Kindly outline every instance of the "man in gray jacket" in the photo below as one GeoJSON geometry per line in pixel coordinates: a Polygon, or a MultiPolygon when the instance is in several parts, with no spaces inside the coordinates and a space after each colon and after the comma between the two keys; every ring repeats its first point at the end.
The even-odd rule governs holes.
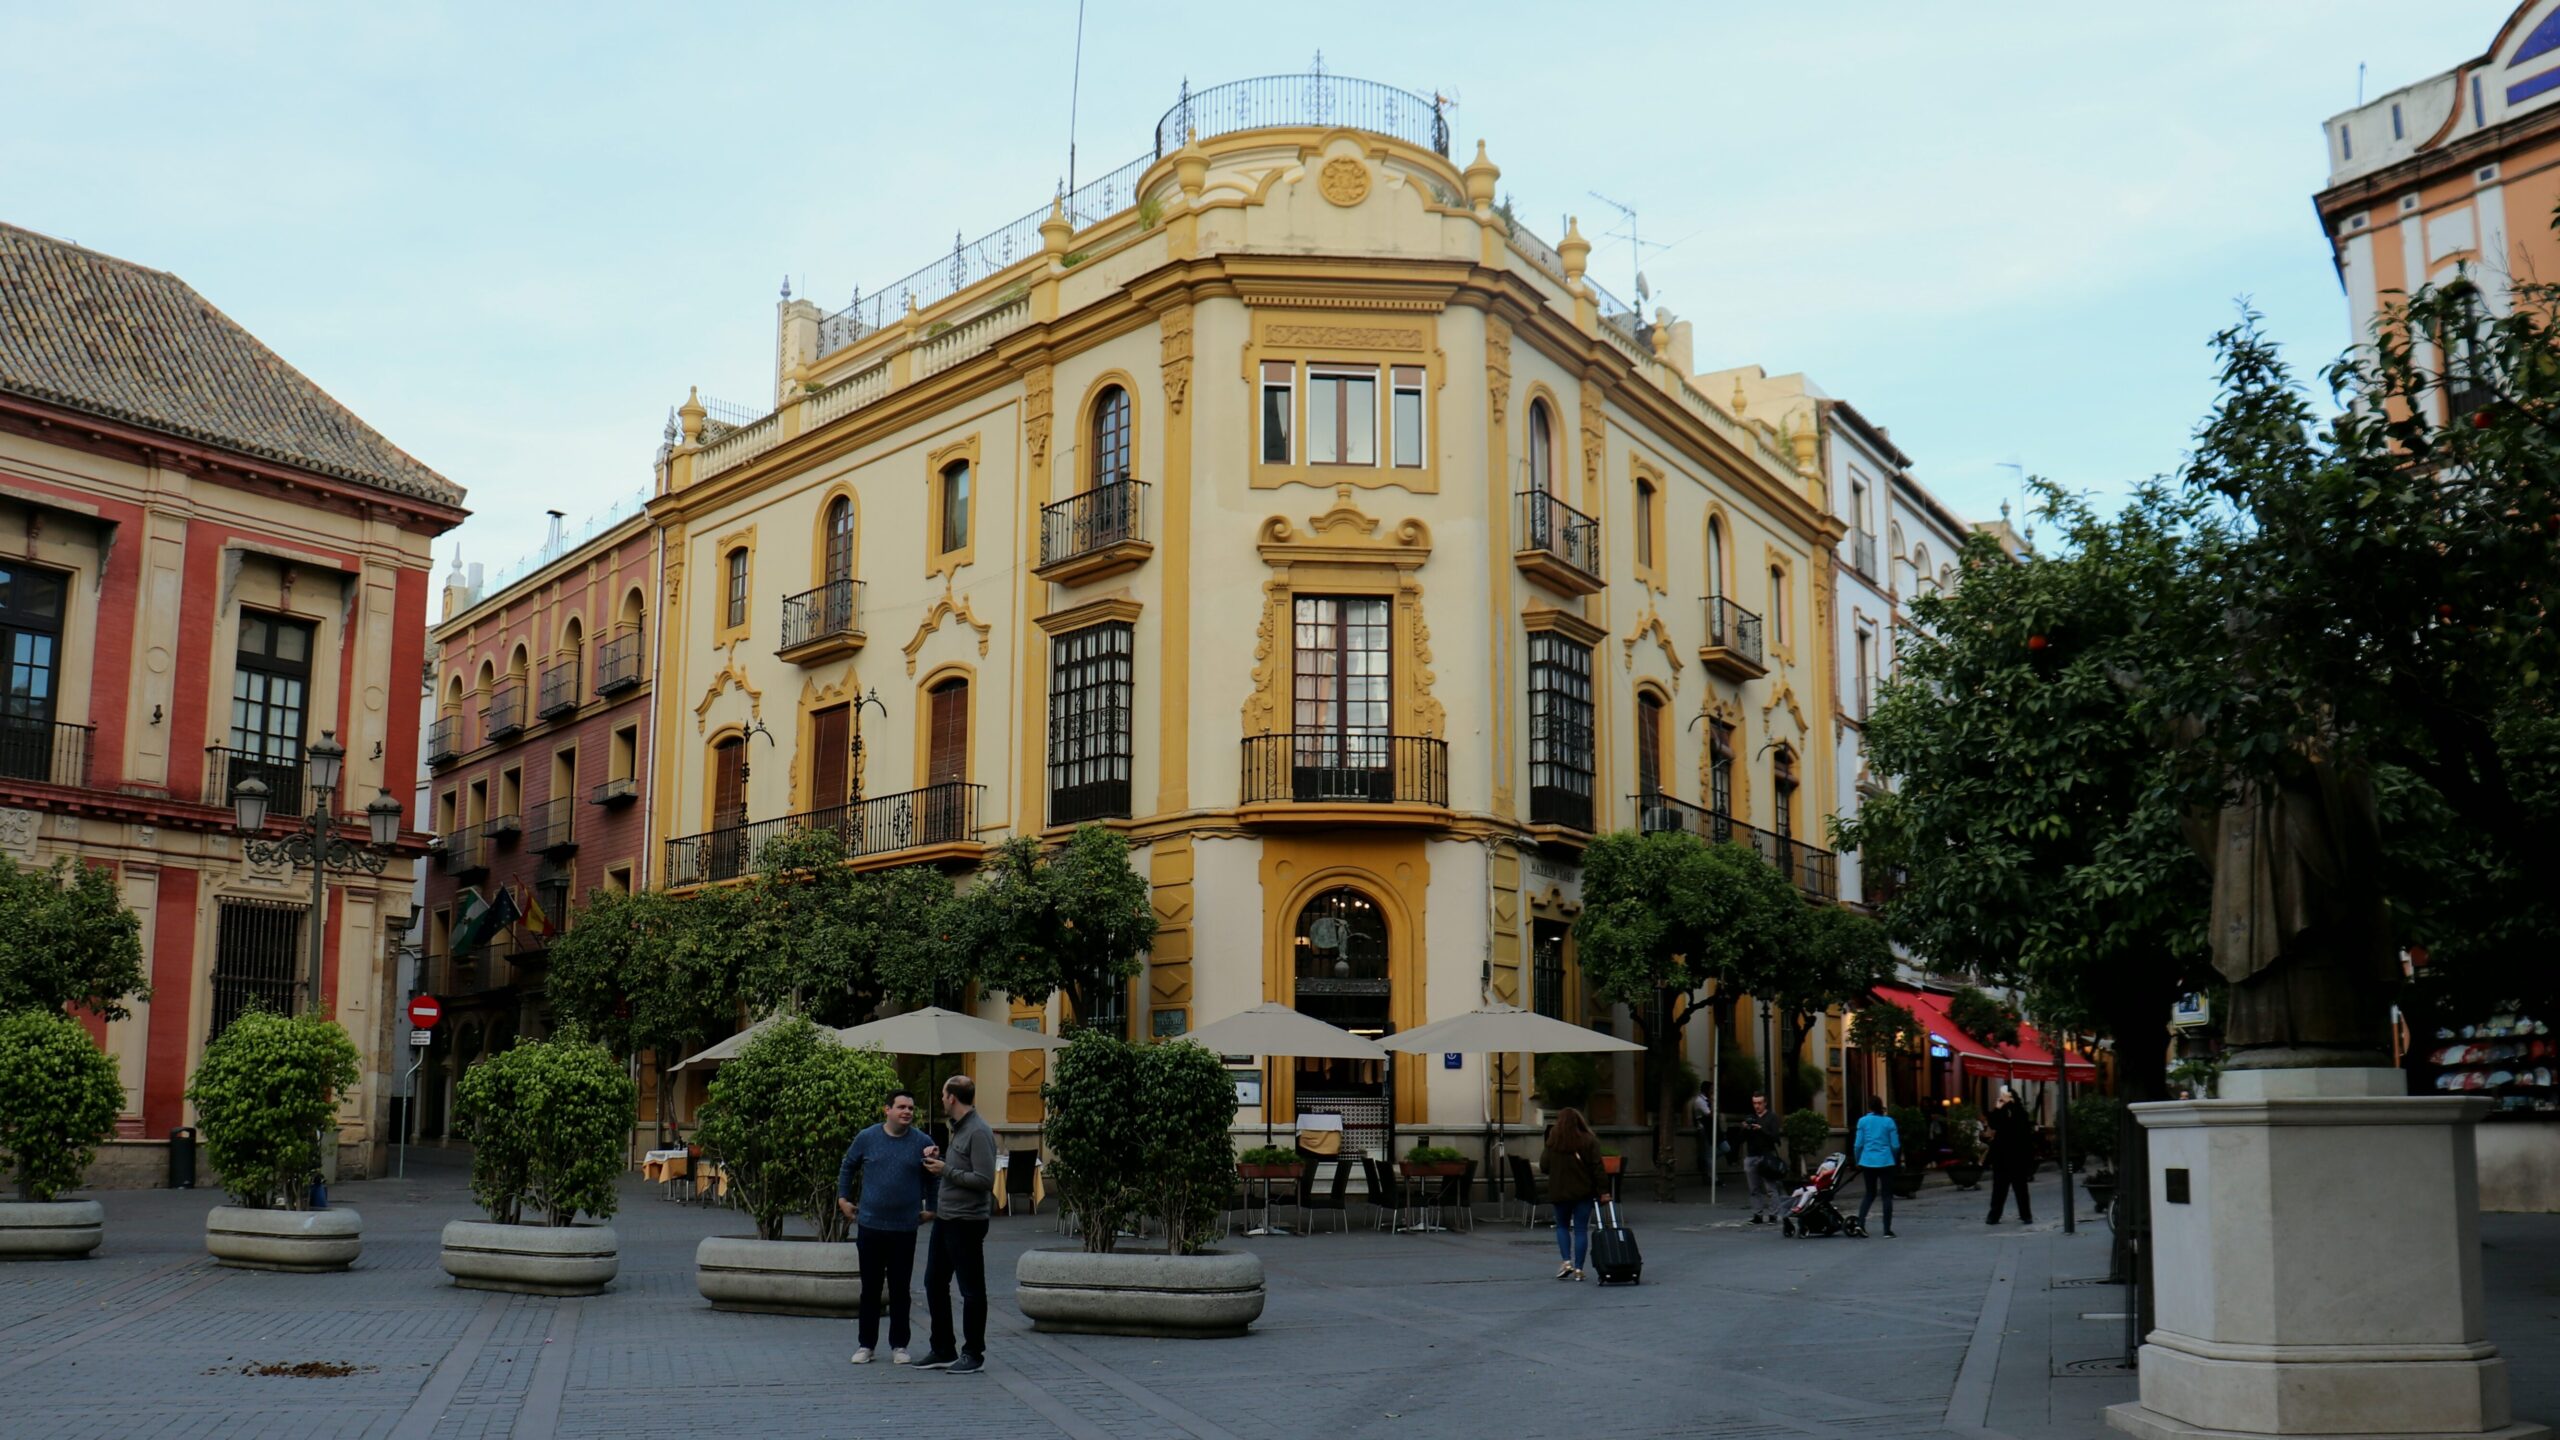
{"type": "Polygon", "coordinates": [[[988,1305],[983,1250],[990,1222],[997,1153],[995,1136],[974,1107],[975,1084],[968,1076],[957,1074],[944,1083],[941,1100],[951,1126],[948,1147],[923,1162],[939,1188],[924,1280],[930,1317],[930,1352],[919,1368],[944,1368],[955,1374],[978,1373],[983,1367],[988,1305]],[[956,1350],[949,1290],[956,1276],[961,1296],[963,1339],[956,1350]]]}

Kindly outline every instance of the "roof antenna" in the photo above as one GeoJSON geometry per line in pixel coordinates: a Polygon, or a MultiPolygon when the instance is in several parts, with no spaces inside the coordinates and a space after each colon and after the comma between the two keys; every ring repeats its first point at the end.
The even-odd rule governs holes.
{"type": "Polygon", "coordinates": [[[1084,16],[1084,0],[1078,0],[1077,18],[1071,86],[1070,147],[1066,193],[1071,202],[1075,187],[1077,113],[1080,100],[1081,40],[1084,16]]]}
{"type": "Polygon", "coordinates": [[[2364,98],[2366,71],[2366,63],[2360,61],[2358,67],[2357,90],[2357,104],[2360,108],[2364,102],[2364,98]]]}

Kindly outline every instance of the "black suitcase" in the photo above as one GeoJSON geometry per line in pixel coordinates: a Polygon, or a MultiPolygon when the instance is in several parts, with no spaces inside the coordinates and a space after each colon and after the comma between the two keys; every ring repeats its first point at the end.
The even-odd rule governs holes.
{"type": "Polygon", "coordinates": [[[1590,1258],[1601,1285],[1641,1283],[1642,1258],[1633,1232],[1618,1223],[1615,1200],[1608,1203],[1607,1224],[1594,1227],[1590,1242],[1590,1258]]]}

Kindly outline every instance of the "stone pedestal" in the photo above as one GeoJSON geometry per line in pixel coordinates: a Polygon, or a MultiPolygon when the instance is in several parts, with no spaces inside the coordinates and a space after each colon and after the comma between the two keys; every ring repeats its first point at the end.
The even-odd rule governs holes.
{"type": "Polygon", "coordinates": [[[2222,1099],[2135,1106],[2148,1135],[2156,1323],[2140,1353],[2140,1402],[2109,1409],[2112,1427],[2140,1437],[2494,1437],[2498,1440],[2549,1440],[2546,1427],[2511,1420],[2506,1365],[2484,1333],[2474,1130],[2486,1100],[2407,1096],[2398,1070],[2330,1069],[2225,1073],[2222,1099]]]}

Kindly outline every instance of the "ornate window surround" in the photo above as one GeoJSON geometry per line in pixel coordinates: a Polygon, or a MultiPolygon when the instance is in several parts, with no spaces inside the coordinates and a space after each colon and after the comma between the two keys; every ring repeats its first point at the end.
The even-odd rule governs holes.
{"type": "Polygon", "coordinates": [[[1270,571],[1257,639],[1252,689],[1242,711],[1242,734],[1250,736],[1285,732],[1291,726],[1294,647],[1291,641],[1294,597],[1300,594],[1383,596],[1392,599],[1393,734],[1444,738],[1446,709],[1431,693],[1435,676],[1418,572],[1431,556],[1430,528],[1420,518],[1408,518],[1381,535],[1382,522],[1358,509],[1349,483],[1338,486],[1335,508],[1311,518],[1303,532],[1284,516],[1272,515],[1261,525],[1258,550],[1270,571]]]}

